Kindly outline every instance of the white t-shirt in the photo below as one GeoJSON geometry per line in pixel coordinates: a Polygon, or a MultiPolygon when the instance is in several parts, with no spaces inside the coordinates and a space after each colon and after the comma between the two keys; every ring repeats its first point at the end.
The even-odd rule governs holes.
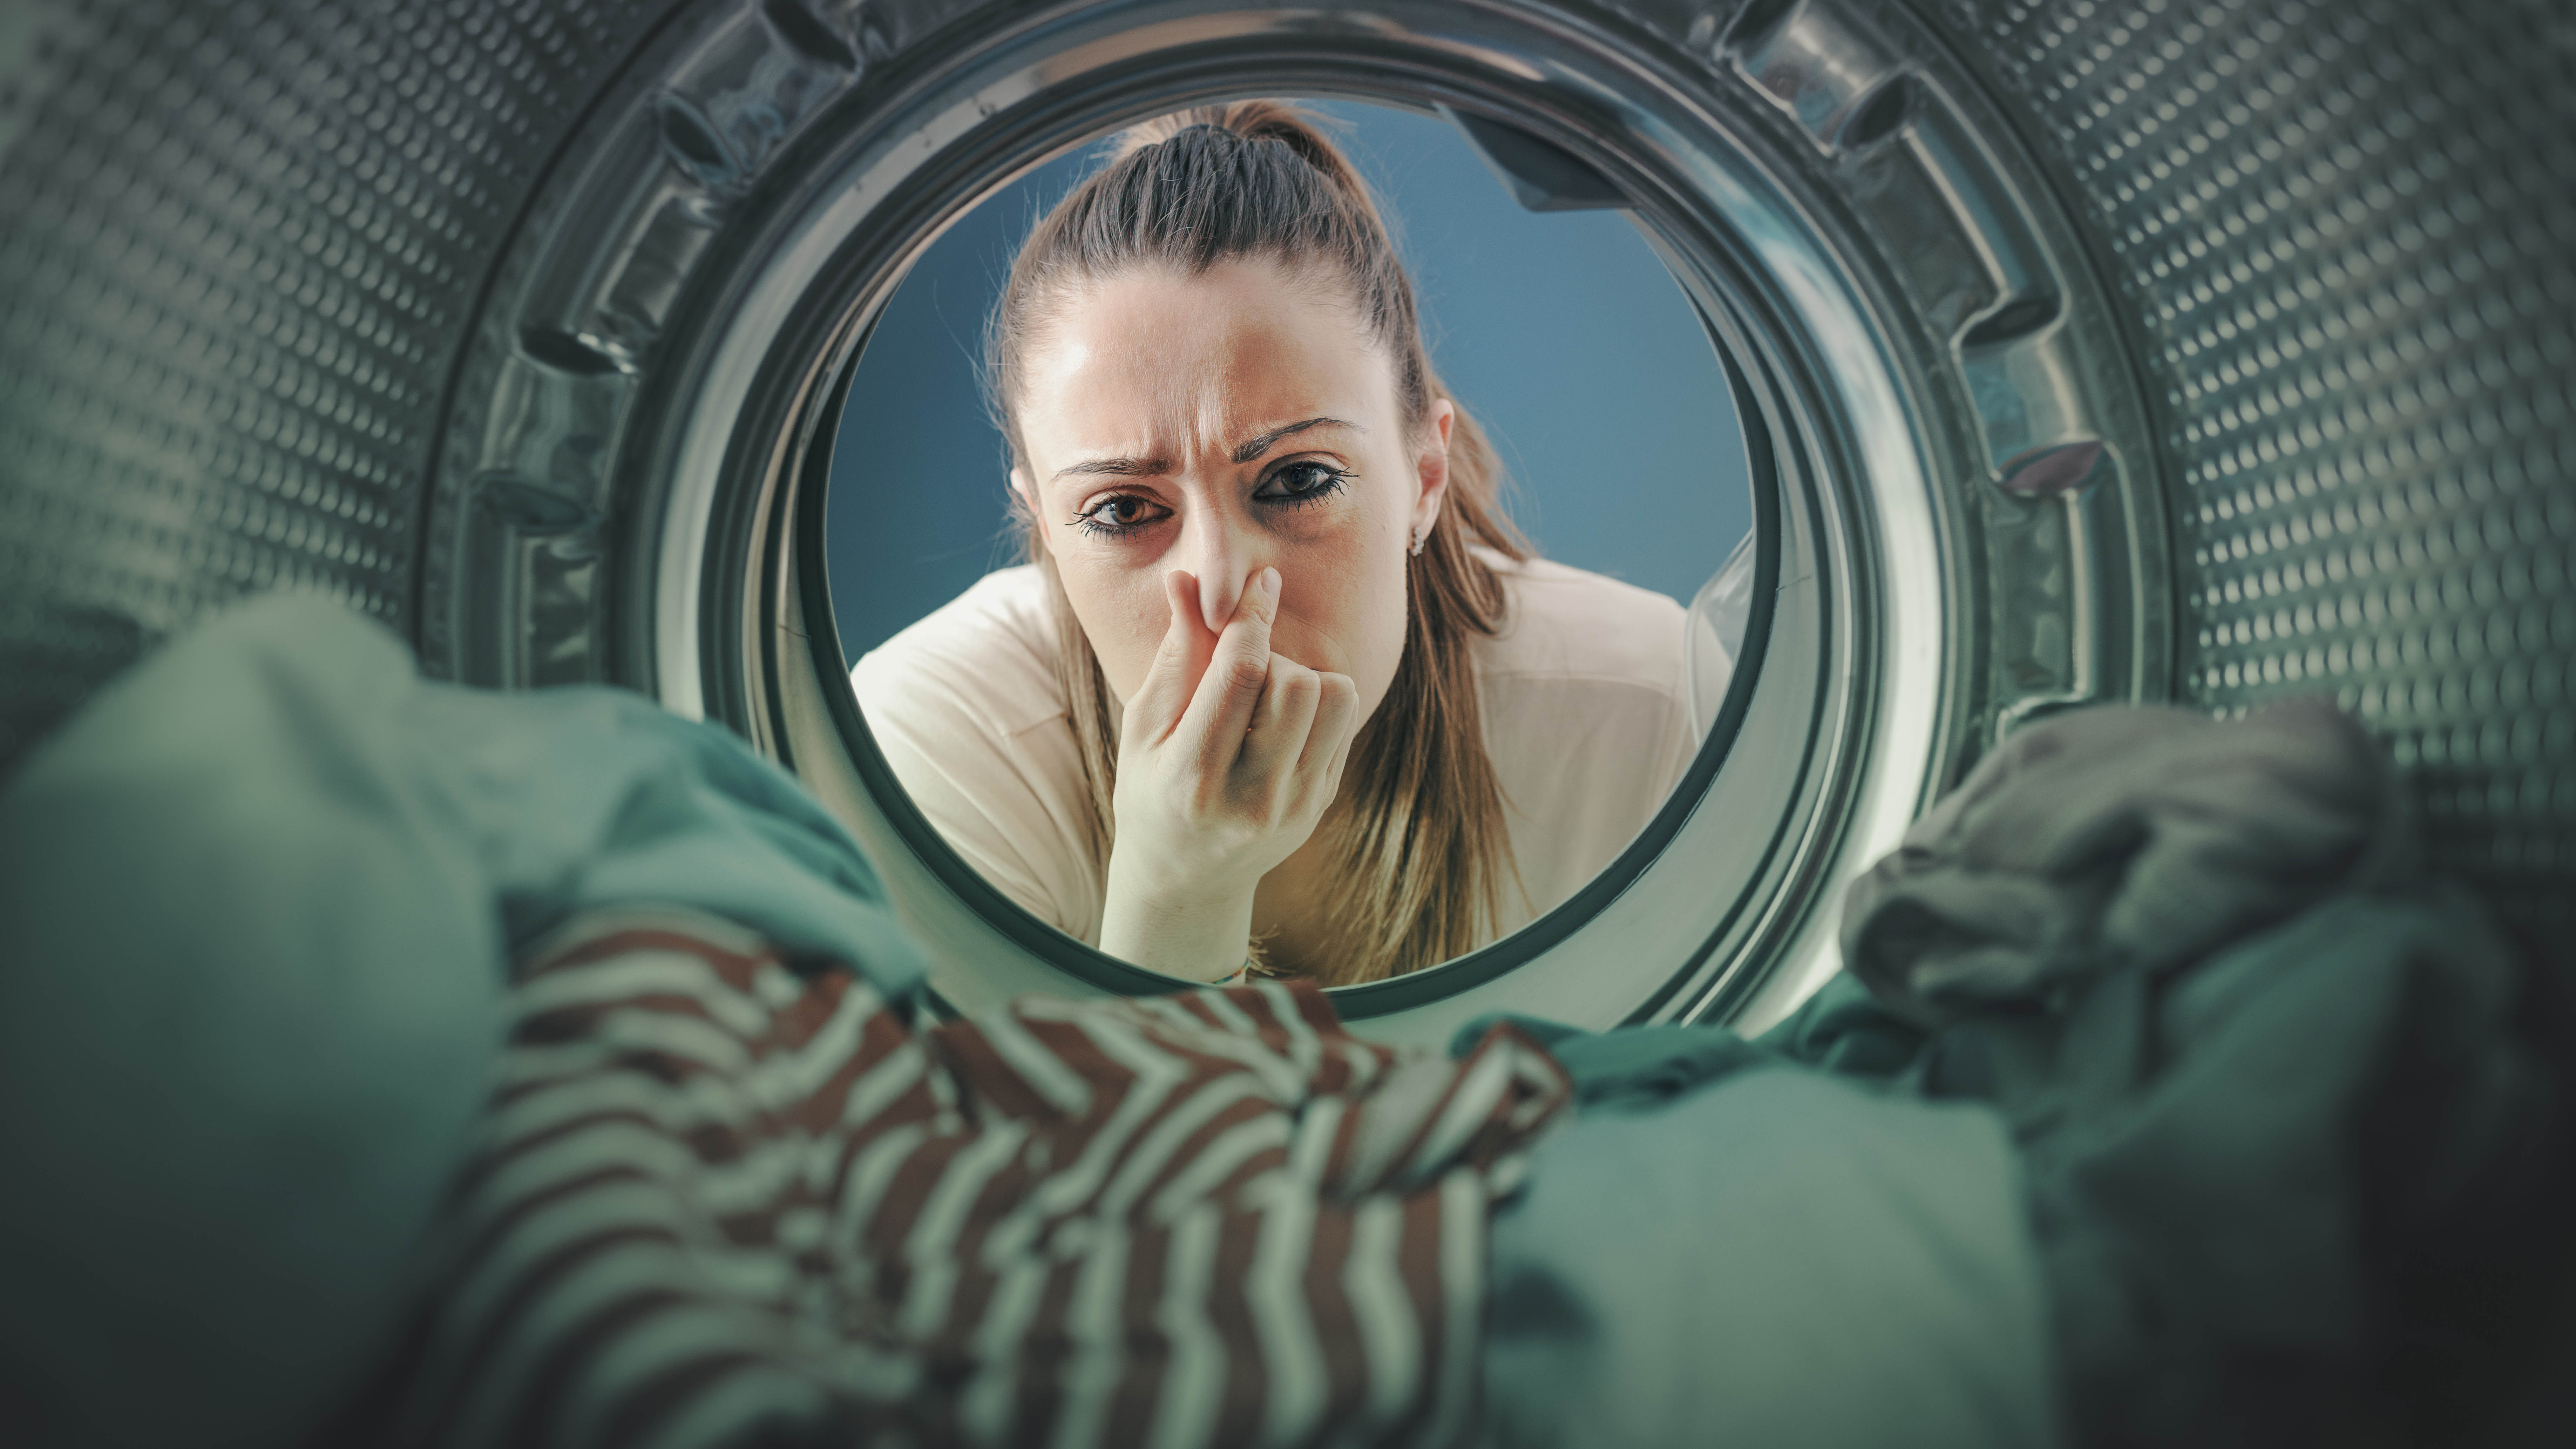
{"type": "MultiPolygon", "coordinates": [[[[1517,929],[1574,893],[1612,860],[1661,806],[1697,749],[1684,674],[1684,614],[1668,597],[1561,564],[1487,556],[1504,580],[1508,608],[1498,637],[1471,636],[1486,748],[1504,800],[1524,900],[1506,886],[1501,934],[1517,929]]],[[[965,861],[1032,914],[1091,944],[1099,941],[1104,882],[1085,842],[1086,789],[1070,715],[1055,669],[1056,634],[1042,577],[1033,565],[1000,569],[858,660],[851,679],[872,734],[915,803],[965,861]]]]}

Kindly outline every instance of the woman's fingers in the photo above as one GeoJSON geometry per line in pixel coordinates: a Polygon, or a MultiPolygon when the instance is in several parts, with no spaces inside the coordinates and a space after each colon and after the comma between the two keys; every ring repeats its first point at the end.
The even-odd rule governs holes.
{"type": "Polygon", "coordinates": [[[1249,730],[1243,737],[1239,773],[1254,780],[1284,782],[1300,767],[1324,692],[1319,672],[1274,653],[1268,660],[1268,681],[1253,712],[1249,730]]]}
{"type": "Polygon", "coordinates": [[[1229,767],[1239,757],[1242,741],[1271,672],[1270,637],[1279,594],[1279,576],[1276,568],[1264,568],[1243,593],[1234,615],[1218,638],[1180,727],[1194,735],[1207,761],[1218,768],[1229,767]]]}
{"type": "Polygon", "coordinates": [[[1320,815],[1337,798],[1344,769],[1358,731],[1357,687],[1346,674],[1324,673],[1320,674],[1318,708],[1295,768],[1297,798],[1320,815]]]}
{"type": "Polygon", "coordinates": [[[1175,570],[1165,575],[1164,582],[1169,618],[1166,633],[1134,697],[1126,705],[1125,728],[1143,741],[1159,741],[1170,733],[1185,714],[1200,683],[1217,639],[1201,622],[1198,581],[1186,571],[1175,570]]]}
{"type": "MultiPolygon", "coordinates": [[[[1249,580],[1231,618],[1213,643],[1177,726],[1166,729],[1172,747],[1195,759],[1198,788],[1231,796],[1261,819],[1306,815],[1319,802],[1330,802],[1358,724],[1357,687],[1347,675],[1320,672],[1268,649],[1281,588],[1277,570],[1266,568],[1249,580]]],[[[1137,698],[1168,708],[1172,682],[1182,677],[1177,626],[1137,698]]],[[[1176,583],[1172,601],[1176,612],[1185,601],[1176,583]]]]}
{"type": "Polygon", "coordinates": [[[1302,772],[1322,771],[1328,784],[1337,784],[1342,761],[1347,757],[1351,740],[1356,732],[1357,696],[1355,682],[1347,675],[1327,672],[1318,674],[1318,704],[1297,764],[1302,772]]]}

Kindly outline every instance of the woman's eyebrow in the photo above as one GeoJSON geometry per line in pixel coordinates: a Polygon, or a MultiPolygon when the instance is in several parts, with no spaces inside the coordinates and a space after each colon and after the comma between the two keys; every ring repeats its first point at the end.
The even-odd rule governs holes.
{"type": "Polygon", "coordinates": [[[1103,475],[1147,477],[1163,475],[1171,470],[1168,460],[1160,458],[1133,458],[1113,457],[1078,462],[1061,469],[1051,476],[1051,481],[1077,476],[1103,475]]]}
{"type": "Polygon", "coordinates": [[[1253,461],[1269,451],[1281,438],[1316,427],[1331,426],[1362,432],[1358,425],[1333,417],[1315,417],[1281,426],[1256,436],[1233,449],[1229,456],[1231,461],[1238,464],[1253,461]]]}

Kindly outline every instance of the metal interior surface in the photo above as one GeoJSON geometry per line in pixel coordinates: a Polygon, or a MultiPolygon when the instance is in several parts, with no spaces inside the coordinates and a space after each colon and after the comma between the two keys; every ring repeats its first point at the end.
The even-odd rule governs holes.
{"type": "Polygon", "coordinates": [[[321,587],[412,635],[432,672],[500,687],[615,681],[726,722],[792,764],[860,830],[964,1005],[1007,989],[1132,990],[1121,969],[984,898],[886,784],[840,678],[810,550],[821,405],[911,250],[985,188],[1087,134],[1185,100],[1274,89],[1449,106],[1539,202],[1628,202],[1731,358],[1768,475],[1763,552],[1773,624],[1682,798],[1598,888],[1512,942],[1342,999],[1391,1035],[1434,1034],[1468,1011],[1527,1009],[1572,1020],[1775,1017],[1830,969],[1834,888],[2014,721],[2093,699],[2173,698],[2224,713],[2295,692],[2328,691],[2383,736],[2418,787],[2438,864],[2480,885],[2520,926],[2564,937],[2576,864],[2576,586],[2576,31],[2555,6],[2491,0],[2465,6],[1812,0],[1550,4],[1425,0],[1289,10],[1161,0],[1084,5],[695,0],[191,5],[127,0],[44,10],[0,81],[0,753],[14,759],[153,639],[246,590],[321,587]]]}

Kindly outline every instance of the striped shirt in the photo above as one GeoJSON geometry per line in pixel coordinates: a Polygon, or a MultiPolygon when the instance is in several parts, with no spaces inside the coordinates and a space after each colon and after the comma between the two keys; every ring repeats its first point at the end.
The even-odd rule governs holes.
{"type": "Polygon", "coordinates": [[[975,1019],[925,1026],[844,968],[795,972],[757,935],[700,914],[622,909],[573,921],[529,954],[514,986],[511,1035],[486,1122],[442,1218],[430,1288],[406,1338],[333,1437],[419,1446],[691,1446],[792,1443],[1114,1446],[1457,1444],[1475,1428],[1489,1207],[1516,1182],[1522,1151],[1569,1097],[1562,1069],[1518,1031],[1498,1026],[1465,1058],[1384,1048],[1350,1036],[1313,985],[1262,982],[1146,1000],[1074,1003],[1032,996],[975,1019]]]}

